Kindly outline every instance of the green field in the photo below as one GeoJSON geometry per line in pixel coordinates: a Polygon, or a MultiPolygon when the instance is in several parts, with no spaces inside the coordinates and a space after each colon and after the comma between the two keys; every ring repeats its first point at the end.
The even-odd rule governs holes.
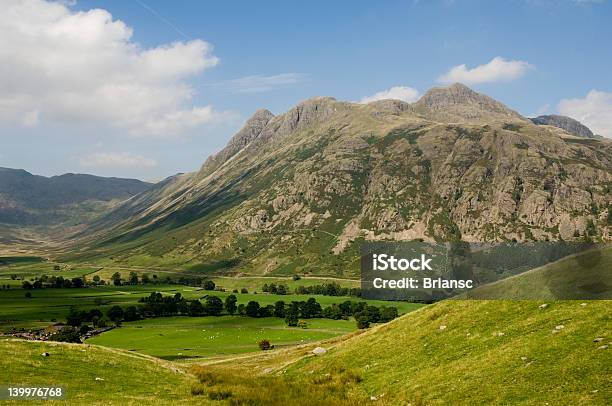
{"type": "MultiPolygon", "coordinates": [[[[206,291],[199,288],[177,285],[132,285],[118,286],[106,285],[97,287],[60,289],[51,288],[35,290],[31,290],[32,298],[25,298],[25,290],[18,288],[0,291],[0,331],[8,331],[14,328],[41,328],[57,321],[63,321],[71,306],[76,306],[80,309],[85,310],[97,307],[104,311],[114,305],[126,306],[138,304],[139,299],[148,296],[153,292],[161,292],[167,294],[181,293],[186,299],[204,298],[207,294],[217,296],[223,299],[233,293],[229,292],[206,291]]],[[[292,301],[306,301],[311,295],[275,295],[263,293],[253,294],[235,294],[238,299],[238,304],[245,304],[252,300],[258,301],[262,305],[273,304],[277,301],[282,300],[288,303],[292,301]]],[[[420,307],[422,305],[404,302],[365,301],[376,306],[397,306],[399,313],[405,313],[420,307]]],[[[330,296],[314,295],[319,303],[324,306],[349,300],[361,301],[355,297],[330,296]]]]}
{"type": "Polygon", "coordinates": [[[307,319],[307,328],[287,327],[283,319],[275,318],[253,318],[237,316],[221,316],[219,317],[172,317],[149,319],[124,324],[120,327],[87,340],[88,343],[130,350],[166,359],[174,359],[217,356],[259,351],[257,343],[264,338],[277,347],[301,344],[307,342],[321,340],[347,333],[355,330],[355,322],[351,320],[307,319]]]}

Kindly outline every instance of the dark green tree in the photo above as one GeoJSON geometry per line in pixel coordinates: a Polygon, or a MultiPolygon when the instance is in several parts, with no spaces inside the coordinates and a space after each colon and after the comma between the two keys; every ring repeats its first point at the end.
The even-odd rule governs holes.
{"type": "Polygon", "coordinates": [[[111,321],[116,322],[120,321],[123,319],[124,313],[123,309],[119,306],[115,305],[110,308],[107,312],[107,316],[111,321]]]}
{"type": "Polygon", "coordinates": [[[274,312],[274,316],[279,318],[283,318],[286,316],[285,311],[285,302],[283,301],[277,301],[275,304],[274,312]]]}
{"type": "Polygon", "coordinates": [[[224,305],[222,300],[216,296],[208,296],[206,299],[204,309],[205,309],[205,313],[209,315],[216,316],[220,315],[223,309],[224,305]]]}
{"type": "Polygon", "coordinates": [[[191,301],[189,307],[189,315],[192,316],[199,316],[203,315],[204,311],[204,307],[200,301],[196,299],[191,301]]]}
{"type": "Polygon", "coordinates": [[[258,317],[259,315],[260,304],[258,302],[254,301],[249,301],[245,309],[245,314],[250,317],[258,317]]]}
{"type": "Polygon", "coordinates": [[[235,314],[235,313],[237,309],[237,298],[235,295],[231,294],[226,298],[224,306],[225,306],[225,310],[231,315],[235,314]]]}

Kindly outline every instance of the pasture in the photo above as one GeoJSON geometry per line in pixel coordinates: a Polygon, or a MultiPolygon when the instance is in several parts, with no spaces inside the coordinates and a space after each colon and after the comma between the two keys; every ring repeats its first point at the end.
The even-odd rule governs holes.
{"type": "Polygon", "coordinates": [[[251,318],[243,316],[196,317],[178,316],[142,320],[123,324],[120,328],[115,329],[89,339],[88,343],[129,350],[169,360],[189,358],[219,356],[259,351],[258,342],[263,339],[267,339],[277,348],[330,338],[350,332],[356,329],[354,320],[307,319],[307,328],[287,327],[283,319],[273,317],[265,318],[251,318]]]}

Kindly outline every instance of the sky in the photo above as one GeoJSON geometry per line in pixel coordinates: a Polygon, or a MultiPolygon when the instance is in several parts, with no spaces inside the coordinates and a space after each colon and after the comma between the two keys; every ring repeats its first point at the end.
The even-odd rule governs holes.
{"type": "Polygon", "coordinates": [[[510,0],[488,1],[465,0],[347,1],[242,1],[80,0],[76,1],[0,0],[0,165],[48,176],[70,172],[158,180],[179,172],[197,171],[208,155],[217,152],[258,108],[267,108],[277,115],[309,97],[322,96],[363,103],[386,97],[414,102],[431,87],[460,82],[499,100],[524,115],[563,114],[578,119],[603,136],[612,138],[612,0],[510,0]]]}

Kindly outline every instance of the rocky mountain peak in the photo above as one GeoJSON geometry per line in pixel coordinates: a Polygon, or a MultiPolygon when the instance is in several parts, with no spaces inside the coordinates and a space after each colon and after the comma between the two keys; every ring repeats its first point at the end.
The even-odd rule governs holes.
{"type": "Polygon", "coordinates": [[[555,115],[542,115],[530,119],[535,125],[548,125],[560,128],[575,136],[590,138],[595,138],[595,136],[589,128],[578,121],[567,116],[555,115]]]}
{"type": "Polygon", "coordinates": [[[259,109],[247,120],[245,124],[229,141],[225,148],[220,151],[216,154],[209,157],[205,162],[200,171],[202,173],[208,174],[212,172],[237,153],[245,147],[260,135],[266,126],[275,115],[266,109],[259,109]]]}
{"type": "Polygon", "coordinates": [[[477,120],[522,119],[520,115],[503,104],[486,95],[479,93],[460,83],[456,83],[447,87],[436,87],[429,90],[414,104],[416,111],[431,119],[443,121],[456,122],[464,122],[477,120]]]}

